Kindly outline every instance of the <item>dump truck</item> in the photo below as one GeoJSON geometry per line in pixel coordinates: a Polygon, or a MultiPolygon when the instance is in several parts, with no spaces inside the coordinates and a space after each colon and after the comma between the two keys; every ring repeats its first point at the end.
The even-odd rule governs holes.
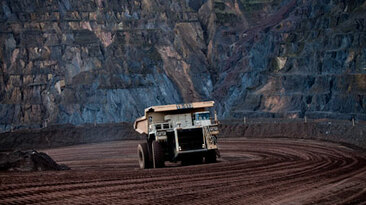
{"type": "Polygon", "coordinates": [[[149,168],[157,168],[164,167],[166,161],[175,162],[181,161],[182,164],[203,163],[203,159],[207,163],[216,162],[219,155],[217,141],[217,137],[219,133],[217,116],[214,112],[214,119],[211,119],[210,110],[214,105],[214,101],[208,101],[204,102],[195,102],[191,103],[154,106],[146,108],[143,116],[137,119],[134,123],[134,129],[141,134],[145,134],[146,138],[146,142],[139,144],[137,148],[138,158],[140,168],[144,169],[149,168]]]}

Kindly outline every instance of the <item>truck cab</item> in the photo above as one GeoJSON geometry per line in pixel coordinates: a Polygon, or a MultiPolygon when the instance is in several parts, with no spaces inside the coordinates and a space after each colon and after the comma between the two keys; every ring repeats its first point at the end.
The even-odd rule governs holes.
{"type": "Polygon", "coordinates": [[[193,113],[193,124],[197,126],[207,126],[211,125],[210,114],[210,112],[209,111],[205,111],[203,112],[199,112],[193,113]]]}

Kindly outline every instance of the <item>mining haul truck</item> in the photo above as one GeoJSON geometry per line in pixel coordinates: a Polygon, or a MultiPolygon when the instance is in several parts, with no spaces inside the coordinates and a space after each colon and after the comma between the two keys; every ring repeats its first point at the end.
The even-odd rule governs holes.
{"type": "Polygon", "coordinates": [[[183,104],[177,104],[158,106],[153,106],[145,109],[145,115],[137,119],[134,123],[134,129],[141,134],[145,134],[147,141],[138,145],[137,149],[140,168],[155,168],[164,167],[165,161],[176,162],[180,161],[184,164],[202,163],[204,158],[206,163],[216,162],[216,158],[218,154],[217,136],[219,133],[216,113],[214,119],[210,118],[210,113],[209,109],[215,105],[213,101],[198,102],[183,104]]]}

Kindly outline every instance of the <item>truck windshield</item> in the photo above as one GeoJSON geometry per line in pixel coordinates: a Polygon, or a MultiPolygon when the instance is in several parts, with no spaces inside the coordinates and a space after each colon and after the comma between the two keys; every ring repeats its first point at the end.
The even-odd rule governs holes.
{"type": "Polygon", "coordinates": [[[209,120],[210,118],[210,114],[208,113],[199,113],[197,114],[196,115],[196,120],[209,120]]]}

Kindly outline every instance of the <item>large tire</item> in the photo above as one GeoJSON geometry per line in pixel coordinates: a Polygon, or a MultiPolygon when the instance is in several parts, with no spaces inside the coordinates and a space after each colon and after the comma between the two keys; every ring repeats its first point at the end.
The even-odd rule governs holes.
{"type": "Polygon", "coordinates": [[[216,155],[216,151],[214,150],[210,150],[206,153],[205,158],[205,162],[208,163],[215,163],[217,160],[216,155]]]}
{"type": "Polygon", "coordinates": [[[152,167],[150,166],[151,164],[149,158],[148,146],[146,142],[138,145],[137,150],[139,162],[139,165],[141,169],[146,169],[152,167]]]}
{"type": "Polygon", "coordinates": [[[153,163],[153,167],[155,168],[159,168],[164,167],[164,151],[162,146],[159,142],[155,141],[153,141],[152,144],[152,149],[153,163]]]}
{"type": "Polygon", "coordinates": [[[197,153],[199,154],[191,154],[187,155],[182,158],[182,163],[181,161],[182,166],[193,165],[202,164],[203,160],[203,157],[201,153],[197,153]]]}

